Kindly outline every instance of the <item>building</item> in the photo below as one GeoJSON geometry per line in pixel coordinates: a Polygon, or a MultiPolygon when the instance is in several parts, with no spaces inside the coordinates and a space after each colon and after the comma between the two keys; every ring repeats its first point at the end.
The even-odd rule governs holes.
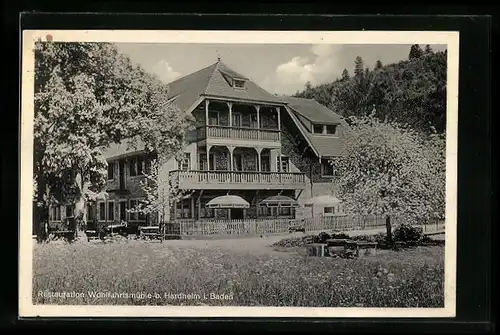
{"type": "MultiPolygon", "coordinates": [[[[169,97],[179,109],[193,115],[196,121],[196,128],[188,137],[182,161],[171,160],[161,167],[170,177],[178,182],[179,188],[192,190],[192,195],[176,204],[170,211],[171,219],[239,219],[243,217],[242,211],[209,209],[205,208],[206,203],[217,196],[229,194],[241,196],[251,204],[244,216],[251,218],[259,218],[267,216],[294,217],[301,213],[289,208],[274,209],[258,207],[258,203],[264,198],[279,194],[288,196],[298,200],[329,193],[334,171],[328,163],[329,159],[340,155],[342,150],[342,118],[314,100],[279,96],[270,93],[257,85],[244,75],[235,72],[219,60],[213,65],[169,83],[169,97]]],[[[109,163],[107,190],[109,197],[88,207],[88,218],[104,222],[123,221],[140,224],[156,219],[126,212],[145,196],[140,186],[143,171],[154,157],[143,150],[140,143],[135,143],[134,149],[125,141],[118,145],[111,146],[104,151],[109,163]]]]}

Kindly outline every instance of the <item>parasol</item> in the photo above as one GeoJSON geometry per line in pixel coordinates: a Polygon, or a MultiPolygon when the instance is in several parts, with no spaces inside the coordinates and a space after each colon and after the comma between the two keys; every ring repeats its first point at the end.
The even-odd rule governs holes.
{"type": "Polygon", "coordinates": [[[239,196],[233,195],[223,195],[225,196],[220,196],[213,199],[209,201],[206,205],[207,208],[224,208],[228,209],[235,208],[249,208],[250,206],[248,202],[246,200],[239,196]]]}

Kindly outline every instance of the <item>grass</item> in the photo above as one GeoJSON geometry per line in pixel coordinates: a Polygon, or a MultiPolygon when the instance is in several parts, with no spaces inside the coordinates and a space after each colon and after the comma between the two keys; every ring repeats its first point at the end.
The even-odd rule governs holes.
{"type": "Polygon", "coordinates": [[[143,241],[126,241],[113,243],[37,244],[34,248],[34,262],[33,295],[34,303],[52,304],[131,305],[196,305],[354,307],[444,307],[444,249],[440,247],[419,248],[402,252],[387,252],[371,258],[359,259],[307,258],[300,255],[285,257],[262,253],[256,254],[236,250],[232,252],[218,248],[196,248],[143,241]],[[55,292],[74,294],[70,297],[54,297],[55,292]],[[138,293],[151,295],[151,297],[131,296],[138,293]],[[225,295],[225,299],[212,299],[215,295],[225,295]],[[105,297],[93,297],[91,292],[100,293],[105,297]],[[112,293],[122,293],[122,296],[110,296],[112,293]]]}

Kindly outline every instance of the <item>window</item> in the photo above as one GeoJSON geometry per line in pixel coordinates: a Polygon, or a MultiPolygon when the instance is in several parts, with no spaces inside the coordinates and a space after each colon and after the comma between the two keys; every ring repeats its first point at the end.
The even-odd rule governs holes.
{"type": "Polygon", "coordinates": [[[324,207],[324,214],[335,214],[335,208],[333,207],[324,207]]]}
{"type": "MultiPolygon", "coordinates": [[[[207,171],[208,169],[208,164],[206,156],[206,154],[200,154],[199,158],[200,158],[199,162],[200,166],[200,170],[207,171]]],[[[214,154],[210,154],[209,156],[210,160],[210,170],[215,170],[215,164],[216,162],[214,154]]]]}
{"type": "Polygon", "coordinates": [[[323,160],[321,166],[321,172],[323,177],[333,177],[336,175],[333,167],[328,160],[323,160]]]}
{"type": "Polygon", "coordinates": [[[176,207],[176,217],[179,218],[191,218],[191,209],[190,207],[191,199],[185,199],[177,202],[176,207]]]}
{"type": "Polygon", "coordinates": [[[90,221],[94,220],[94,212],[92,206],[93,205],[87,205],[87,220],[90,221]]]}
{"type": "Polygon", "coordinates": [[[109,180],[113,180],[114,178],[114,162],[108,162],[107,173],[107,179],[109,180]]]}
{"type": "Polygon", "coordinates": [[[336,134],[336,130],[337,126],[335,125],[326,125],[326,134],[333,135],[335,135],[336,134]]]}
{"type": "Polygon", "coordinates": [[[313,133],[318,134],[322,134],[323,132],[323,125],[315,124],[313,126],[313,133]]]}
{"type": "Polygon", "coordinates": [[[52,209],[51,213],[52,217],[52,221],[60,221],[61,219],[61,217],[60,206],[53,206],[52,209]]]}
{"type": "Polygon", "coordinates": [[[125,201],[120,201],[119,206],[119,215],[120,221],[126,221],[127,219],[126,213],[127,207],[127,202],[125,201]]]}
{"type": "Polygon", "coordinates": [[[114,202],[108,202],[108,211],[107,215],[108,221],[114,221],[114,202]]]}
{"type": "Polygon", "coordinates": [[[234,87],[239,88],[244,88],[245,86],[245,82],[246,81],[242,80],[235,79],[234,82],[234,87]]]}
{"type": "Polygon", "coordinates": [[[235,127],[241,127],[242,125],[242,115],[239,113],[233,113],[232,116],[232,126],[235,127]]]}
{"type": "Polygon", "coordinates": [[[106,219],[106,209],[105,204],[104,202],[100,202],[99,205],[99,220],[101,221],[105,221],[106,219]]]}
{"type": "Polygon", "coordinates": [[[209,117],[208,124],[211,125],[219,125],[219,113],[216,111],[209,111],[208,116],[209,117]]]}
{"type": "Polygon", "coordinates": [[[190,153],[184,153],[184,157],[183,159],[178,161],[178,170],[190,170],[191,165],[190,158],[190,153]]]}
{"type": "Polygon", "coordinates": [[[68,217],[72,217],[73,215],[73,205],[67,205],[66,208],[66,212],[65,216],[68,217]]]}
{"type": "Polygon", "coordinates": [[[290,207],[280,207],[279,210],[279,214],[277,215],[281,215],[288,216],[292,215],[292,208],[290,207]]]}
{"type": "Polygon", "coordinates": [[[203,198],[200,201],[200,218],[213,218],[214,216],[214,209],[208,208],[205,207],[209,199],[203,198]]]}
{"type": "Polygon", "coordinates": [[[145,170],[145,164],[146,164],[145,160],[145,156],[141,155],[129,159],[128,163],[129,167],[129,175],[132,176],[141,176],[145,170]]]}
{"type": "Polygon", "coordinates": [[[129,162],[129,172],[130,176],[137,176],[136,163],[136,159],[130,159],[129,162]]]}
{"type": "Polygon", "coordinates": [[[144,157],[142,156],[138,156],[137,159],[137,175],[141,175],[143,174],[144,166],[144,157]]]}
{"type": "Polygon", "coordinates": [[[280,172],[289,172],[289,158],[285,156],[282,156],[281,159],[281,164],[282,162],[281,169],[280,169],[279,164],[279,160],[278,158],[277,165],[277,171],[280,172]]]}

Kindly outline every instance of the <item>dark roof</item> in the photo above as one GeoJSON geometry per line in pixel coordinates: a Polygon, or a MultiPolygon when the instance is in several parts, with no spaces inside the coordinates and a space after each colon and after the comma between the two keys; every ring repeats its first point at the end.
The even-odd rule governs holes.
{"type": "Polygon", "coordinates": [[[279,104],[283,103],[279,98],[260,87],[251,81],[247,79],[245,89],[234,88],[224,77],[224,75],[234,78],[246,79],[246,77],[234,71],[223,63],[219,61],[218,62],[168,84],[169,88],[169,97],[172,98],[176,97],[175,103],[181,110],[185,110],[192,106],[201,96],[208,96],[251,101],[279,104]]]}
{"type": "Polygon", "coordinates": [[[301,98],[293,97],[284,96],[279,97],[290,106],[294,111],[300,114],[309,120],[314,123],[339,124],[342,119],[342,117],[331,110],[325,106],[312,99],[301,98]]]}
{"type": "Polygon", "coordinates": [[[112,143],[107,147],[103,148],[103,154],[106,159],[112,158],[117,158],[144,151],[145,145],[143,141],[138,137],[136,138],[130,138],[124,139],[119,143],[112,143]]]}
{"type": "Polygon", "coordinates": [[[175,103],[181,111],[185,111],[193,105],[205,91],[217,65],[217,63],[195,72],[191,74],[176,80],[168,84],[169,90],[169,98],[177,97],[175,103]]]}
{"type": "MultiPolygon", "coordinates": [[[[304,125],[299,119],[298,117],[291,108],[287,108],[291,117],[294,121],[303,135],[305,136],[307,141],[318,156],[325,157],[336,157],[341,156],[344,149],[344,145],[342,135],[342,131],[338,130],[339,133],[338,136],[328,136],[316,134],[311,133],[304,125]]],[[[340,120],[340,124],[343,125],[344,121],[340,120]]]]}

